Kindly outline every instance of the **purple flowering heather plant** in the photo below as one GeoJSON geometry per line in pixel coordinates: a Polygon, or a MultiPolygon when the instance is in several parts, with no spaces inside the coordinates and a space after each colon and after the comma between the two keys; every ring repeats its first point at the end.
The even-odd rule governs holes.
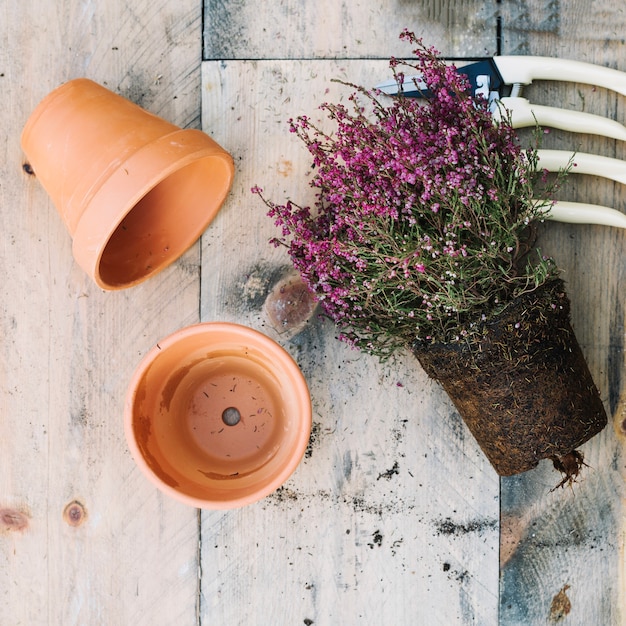
{"type": "Polygon", "coordinates": [[[303,141],[312,157],[315,171],[310,183],[317,193],[313,208],[290,201],[279,205],[265,198],[259,186],[251,190],[260,196],[283,235],[273,242],[286,245],[296,268],[323,308],[342,330],[341,338],[358,348],[385,359],[399,349],[410,349],[430,377],[440,382],[499,475],[524,472],[548,457],[565,476],[561,484],[574,480],[584,464],[582,454],[575,449],[605,427],[608,418],[569,320],[569,301],[554,261],[541,255],[535,245],[536,225],[551,207],[551,197],[561,178],[535,194],[542,182],[536,147],[522,148],[505,110],[496,124],[486,101],[471,95],[466,79],[408,31],[402,36],[415,46],[415,62],[390,61],[399,86],[405,81],[401,66],[424,77],[429,97],[417,100],[401,96],[382,102],[382,95],[354,85],[349,107],[328,103],[321,106],[335,126],[330,134],[303,115],[290,121],[290,129],[303,141]]]}
{"type": "MultiPolygon", "coordinates": [[[[423,76],[431,96],[424,100],[399,97],[384,105],[374,93],[353,85],[352,107],[327,103],[320,106],[337,127],[333,134],[327,134],[304,115],[290,121],[290,130],[304,142],[312,157],[316,173],[310,183],[318,192],[314,209],[288,200],[283,206],[264,199],[260,188],[252,189],[263,198],[284,239],[293,263],[328,315],[342,328],[341,338],[363,350],[384,357],[399,348],[410,347],[417,342],[462,342],[479,329],[479,322],[497,314],[509,301],[557,276],[553,261],[531,253],[535,222],[544,217],[550,203],[534,201],[534,188],[538,178],[536,150],[521,150],[515,131],[506,117],[496,126],[486,101],[470,95],[465,78],[438,58],[437,53],[407,32],[402,35],[416,45],[416,63],[403,63],[423,76]]],[[[390,62],[400,85],[403,78],[398,61],[390,62]]]]}

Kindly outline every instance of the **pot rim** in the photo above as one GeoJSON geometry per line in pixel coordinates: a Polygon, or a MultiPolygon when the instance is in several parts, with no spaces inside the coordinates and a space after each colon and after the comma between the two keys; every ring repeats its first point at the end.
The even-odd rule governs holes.
{"type": "Polygon", "coordinates": [[[271,494],[291,476],[301,462],[309,442],[312,423],[312,406],[309,389],[303,374],[293,357],[279,344],[258,330],[233,322],[200,322],[177,330],[156,343],[143,357],[134,371],[127,389],[124,407],[124,431],[128,447],[136,464],[142,472],[159,490],[182,503],[204,509],[226,510],[237,508],[254,503],[271,494]],[[272,365],[286,373],[290,384],[294,387],[297,400],[298,426],[297,435],[287,461],[271,480],[247,495],[226,499],[199,498],[181,492],[165,482],[148,467],[135,436],[134,425],[134,408],[139,383],[156,358],[166,350],[180,341],[195,335],[218,336],[225,333],[229,335],[226,341],[238,346],[255,346],[272,355],[272,365]]]}
{"type": "Polygon", "coordinates": [[[73,234],[73,253],[77,262],[95,281],[102,288],[108,290],[124,289],[143,282],[163,270],[186,252],[198,239],[217,215],[232,186],[234,175],[234,163],[231,156],[202,131],[195,129],[181,129],[157,139],[134,153],[110,175],[88,201],[73,234]],[[157,264],[152,269],[133,280],[115,286],[104,281],[101,275],[100,266],[103,254],[113,234],[124,219],[146,195],[173,174],[198,161],[209,158],[223,169],[222,185],[212,196],[207,195],[206,210],[202,219],[198,220],[196,227],[188,236],[188,245],[162,263],[157,264]],[[148,155],[153,164],[143,180],[137,181],[127,174],[134,169],[134,162],[142,160],[148,155]],[[121,207],[109,201],[109,193],[123,193],[127,192],[125,205],[121,207]],[[166,148],[165,157],[157,158],[162,148],[166,148]],[[107,233],[102,233],[102,222],[107,224],[107,233]]]}

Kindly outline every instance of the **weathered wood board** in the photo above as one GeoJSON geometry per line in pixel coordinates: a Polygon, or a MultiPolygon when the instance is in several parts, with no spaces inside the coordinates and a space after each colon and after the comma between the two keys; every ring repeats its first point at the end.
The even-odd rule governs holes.
{"type": "Polygon", "coordinates": [[[387,0],[383,2],[371,2],[367,0],[317,0],[313,2],[298,0],[285,0],[266,5],[260,11],[260,4],[248,0],[204,0],[205,11],[204,32],[204,60],[242,59],[383,58],[406,55],[407,47],[398,40],[399,33],[406,28],[427,39],[444,54],[450,56],[484,56],[496,53],[498,2],[480,2],[476,0],[387,0]]]}
{"type": "Polygon", "coordinates": [[[346,99],[353,91],[330,80],[370,81],[387,76],[386,61],[252,61],[204,62],[203,67],[203,128],[232,152],[238,167],[232,195],[203,239],[202,318],[244,322],[275,337],[298,361],[310,385],[314,408],[315,433],[306,459],[281,492],[248,509],[223,515],[203,515],[203,571],[217,571],[218,576],[203,576],[203,617],[222,623],[254,623],[254,615],[264,623],[300,623],[309,618],[314,624],[364,623],[494,623],[497,618],[499,481],[438,387],[428,380],[411,357],[383,366],[338,342],[332,324],[315,315],[304,330],[290,338],[288,330],[274,331],[264,310],[264,300],[290,266],[286,252],[269,245],[269,238],[278,234],[261,201],[249,191],[255,183],[263,187],[268,198],[280,201],[288,197],[306,204],[313,199],[306,180],[310,169],[307,150],[288,131],[287,118],[304,113],[317,120],[316,101],[346,99]]]}
{"type": "MultiPolygon", "coordinates": [[[[408,54],[397,35],[407,26],[449,56],[484,56],[495,52],[562,56],[625,69],[625,8],[614,0],[555,2],[533,0],[339,1],[257,3],[249,0],[61,1],[47,2],[0,0],[0,84],[4,108],[0,136],[0,213],[4,227],[0,240],[3,305],[0,309],[0,624],[339,624],[615,625],[625,623],[624,494],[626,411],[624,380],[624,232],[616,229],[548,223],[542,228],[540,244],[563,268],[573,306],[573,324],[614,425],[583,448],[588,467],[580,485],[551,492],[558,476],[548,463],[523,476],[499,481],[444,395],[408,356],[384,366],[341,345],[328,321],[315,315],[303,329],[272,329],[264,304],[274,285],[290,271],[286,254],[267,243],[276,231],[250,186],[260,184],[271,199],[309,199],[307,153],[287,128],[288,117],[315,113],[317,103],[349,94],[332,77],[370,85],[388,75],[386,58],[408,54]],[[201,127],[234,154],[238,173],[231,196],[200,242],[162,274],[126,292],[106,293],[96,288],[73,262],[70,237],[37,179],[24,171],[19,136],[30,110],[55,86],[78,75],[90,77],[182,127],[201,127]],[[315,429],[304,461],[282,490],[257,504],[234,512],[199,512],[160,495],[134,467],[122,435],[122,408],[126,385],[141,356],[164,335],[201,319],[238,321],[275,337],[297,360],[312,388],[315,429]]],[[[534,102],[595,112],[625,122],[625,97],[581,85],[546,83],[524,89],[534,102]]],[[[624,187],[595,178],[574,175],[562,191],[562,197],[624,208],[624,187]]],[[[544,147],[569,148],[625,159],[623,143],[553,131],[544,136],[544,147]]]]}
{"type": "MultiPolygon", "coordinates": [[[[587,467],[582,482],[573,488],[550,493],[552,474],[550,467],[502,481],[502,543],[501,624],[536,624],[555,621],[561,616],[565,624],[624,624],[624,479],[625,473],[624,442],[624,290],[626,233],[620,229],[547,223],[539,238],[544,253],[552,255],[562,269],[572,303],[573,326],[613,424],[584,448],[587,467]]],[[[624,38],[626,19],[623,3],[601,2],[550,3],[531,1],[502,3],[502,54],[525,54],[563,57],[626,70],[624,38]]],[[[582,84],[546,82],[524,89],[524,95],[534,102],[597,114],[625,123],[626,119],[626,98],[611,91],[582,84]]],[[[601,178],[572,174],[560,192],[561,198],[624,209],[624,186],[601,178]]],[[[588,135],[577,135],[553,129],[543,136],[543,146],[625,159],[624,142],[588,135]]]]}
{"type": "MultiPolygon", "coordinates": [[[[566,617],[570,623],[621,623],[624,578],[622,514],[623,470],[621,443],[611,428],[583,449],[591,469],[588,478],[572,491],[550,491],[555,484],[554,471],[547,462],[529,475],[502,481],[501,593],[499,621],[503,624],[537,624],[566,617]]],[[[623,355],[623,316],[619,286],[622,273],[623,233],[614,229],[546,224],[541,243],[563,266],[573,304],[573,321],[596,380],[612,416],[621,415],[623,355]],[[588,260],[596,262],[596,268],[589,267],[588,260]]],[[[498,6],[502,53],[529,53],[562,56],[619,67],[615,53],[619,48],[619,7],[602,2],[589,6],[574,2],[566,11],[554,4],[504,2],[498,6]],[[552,36],[553,46],[538,45],[552,36]],[[599,51],[597,41],[604,40],[599,51]]],[[[619,119],[619,99],[601,91],[576,85],[567,92],[555,92],[553,84],[528,90],[540,102],[557,106],[582,108],[619,119]]],[[[213,24],[225,25],[227,30],[237,23],[241,37],[222,37],[226,47],[220,48],[205,30],[205,58],[246,58],[248,28],[269,29],[267,24],[240,19],[236,12],[216,12],[213,24]]],[[[621,187],[599,180],[573,177],[563,191],[563,197],[620,207],[621,187]]],[[[254,54],[262,58],[281,57],[352,57],[337,46],[326,53],[310,47],[305,50],[278,37],[274,43],[260,35],[265,45],[254,54]]],[[[579,136],[570,148],[611,156],[623,156],[614,142],[579,136]]],[[[280,18],[295,14],[277,11],[271,18],[276,20],[276,31],[292,24],[301,47],[308,31],[280,18]]],[[[401,55],[392,39],[391,44],[357,56],[369,57],[401,55]]],[[[445,35],[433,43],[452,56],[457,50],[445,35]]],[[[554,132],[544,140],[544,147],[568,147],[554,132]]],[[[292,161],[288,169],[277,163],[274,168],[280,177],[291,177],[292,161]]],[[[274,113],[269,97],[263,104],[267,112],[274,113]]],[[[456,54],[471,56],[471,45],[456,54]]],[[[269,145],[263,155],[268,158],[272,153],[269,145]]],[[[286,96],[292,106],[293,91],[286,96]]],[[[258,180],[249,180],[249,184],[263,184],[258,180]]],[[[263,167],[272,169],[271,160],[263,167]]],[[[285,183],[283,196],[290,187],[285,183]]],[[[290,149],[283,145],[281,154],[290,149]]]]}
{"type": "Polygon", "coordinates": [[[50,91],[71,77],[88,76],[181,126],[199,126],[201,7],[195,0],[142,2],[0,1],[0,89],[3,112],[0,128],[0,218],[1,329],[0,354],[0,622],[3,626],[68,624],[190,624],[196,621],[198,529],[198,513],[158,494],[140,475],[127,450],[122,427],[123,399],[130,375],[142,355],[165,334],[199,319],[199,245],[150,283],[122,293],[104,293],[93,285],[72,260],[71,241],[59,216],[35,177],[23,171],[20,132],[32,108],[50,91]]]}

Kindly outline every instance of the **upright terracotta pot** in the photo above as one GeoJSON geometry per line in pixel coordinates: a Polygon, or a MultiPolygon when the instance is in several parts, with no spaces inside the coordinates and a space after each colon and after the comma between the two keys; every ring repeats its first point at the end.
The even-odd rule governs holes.
{"type": "Polygon", "coordinates": [[[182,255],[198,238],[218,212],[231,186],[234,170],[232,157],[206,134],[198,130],[184,130],[160,118],[88,79],[75,79],[61,86],[44,98],[27,121],[22,136],[22,147],[34,172],[56,206],[73,239],[73,253],[78,264],[104,289],[121,289],[139,283],[161,270],[182,255]]]}
{"type": "Polygon", "coordinates": [[[140,363],[129,385],[125,406],[125,432],[132,456],[141,470],[161,491],[178,500],[198,508],[229,509],[256,502],[281,486],[296,469],[306,449],[310,435],[312,412],[309,391],[302,373],[293,359],[280,345],[258,331],[236,324],[215,322],[189,326],[158,342],[140,363]]]}

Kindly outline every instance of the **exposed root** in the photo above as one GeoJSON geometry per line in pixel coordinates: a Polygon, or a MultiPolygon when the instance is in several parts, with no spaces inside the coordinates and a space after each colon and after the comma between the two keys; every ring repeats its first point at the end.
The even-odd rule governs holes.
{"type": "Polygon", "coordinates": [[[563,478],[550,492],[567,485],[571,487],[577,480],[583,466],[588,467],[584,460],[584,454],[575,450],[565,455],[550,457],[553,463],[555,469],[563,474],[563,478]]]}

